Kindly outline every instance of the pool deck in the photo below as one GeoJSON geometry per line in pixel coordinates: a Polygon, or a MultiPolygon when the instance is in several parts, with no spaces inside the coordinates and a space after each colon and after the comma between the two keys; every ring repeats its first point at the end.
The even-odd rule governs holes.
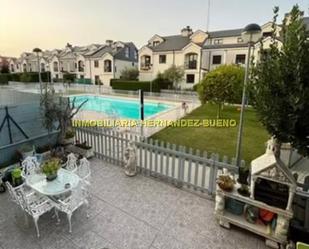
{"type": "Polygon", "coordinates": [[[22,211],[9,201],[8,193],[0,194],[1,211],[0,216],[0,249],[7,249],[209,249],[221,249],[225,248],[234,249],[267,249],[263,239],[243,230],[233,227],[229,230],[223,228],[218,225],[214,217],[214,201],[200,197],[164,183],[139,175],[130,179],[125,176],[122,168],[104,162],[98,159],[91,159],[92,183],[91,190],[93,194],[90,209],[90,219],[86,218],[85,207],[75,212],[72,219],[73,225],[73,234],[68,233],[68,224],[65,216],[61,214],[61,224],[57,225],[51,214],[44,215],[39,221],[41,236],[38,240],[32,221],[29,227],[25,225],[22,211]]]}

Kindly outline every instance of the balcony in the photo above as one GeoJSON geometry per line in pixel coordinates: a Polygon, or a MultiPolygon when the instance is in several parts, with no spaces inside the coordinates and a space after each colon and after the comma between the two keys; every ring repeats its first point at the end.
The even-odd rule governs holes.
{"type": "Polygon", "coordinates": [[[148,71],[152,69],[152,64],[148,63],[141,63],[140,68],[140,70],[144,71],[148,71]]]}
{"type": "Polygon", "coordinates": [[[98,159],[91,159],[92,176],[91,197],[89,210],[90,218],[86,219],[86,208],[78,209],[72,217],[73,233],[68,233],[68,224],[66,216],[60,213],[60,224],[56,225],[56,220],[51,218],[53,213],[48,213],[40,218],[39,223],[41,235],[40,240],[36,236],[34,224],[25,225],[23,212],[14,203],[9,200],[9,193],[0,194],[1,211],[0,216],[0,248],[12,249],[23,248],[41,249],[54,248],[72,249],[85,248],[138,249],[192,248],[196,249],[213,248],[255,248],[266,249],[264,240],[252,234],[233,228],[231,230],[223,229],[218,225],[213,215],[214,207],[214,202],[161,182],[139,175],[133,178],[126,177],[123,172],[123,168],[109,164],[98,159]]]}
{"type": "Polygon", "coordinates": [[[192,70],[197,69],[197,61],[195,60],[193,61],[187,61],[185,64],[185,69],[188,70],[192,70]]]}

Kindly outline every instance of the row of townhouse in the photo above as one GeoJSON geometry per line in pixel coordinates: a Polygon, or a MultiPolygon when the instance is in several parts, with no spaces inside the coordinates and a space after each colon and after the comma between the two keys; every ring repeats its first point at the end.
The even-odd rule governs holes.
{"type": "MultiPolygon", "coordinates": [[[[196,84],[210,71],[221,65],[228,64],[235,64],[245,66],[248,52],[248,44],[243,41],[241,35],[242,29],[225,30],[209,32],[204,32],[200,30],[194,32],[189,26],[181,30],[180,35],[168,36],[162,36],[156,35],[151,38],[146,45],[139,50],[139,60],[140,80],[151,80],[155,78],[159,72],[162,72],[173,65],[184,67],[185,75],[184,79],[181,83],[181,88],[191,88],[196,84]]],[[[267,46],[269,46],[267,42],[271,38],[272,23],[270,22],[262,26],[263,43],[267,46]]],[[[259,43],[254,46],[254,55],[257,55],[257,50],[259,43]]],[[[278,27],[278,37],[280,32],[280,27],[278,27]]]]}
{"type": "Polygon", "coordinates": [[[105,85],[109,85],[111,79],[120,77],[121,71],[127,68],[137,67],[138,63],[138,51],[133,42],[126,42],[107,40],[105,44],[93,44],[86,46],[73,46],[68,43],[64,49],[55,49],[51,51],[44,51],[38,56],[34,53],[23,53],[19,58],[10,60],[10,70],[12,73],[25,72],[38,72],[40,67],[41,72],[50,71],[52,79],[57,80],[63,79],[64,74],[74,74],[77,79],[81,82],[86,80],[94,84],[102,83],[105,85]]]}
{"type": "MultiPolygon", "coordinates": [[[[76,74],[78,79],[90,79],[93,84],[101,82],[105,85],[109,85],[111,79],[120,77],[120,74],[123,69],[133,67],[139,67],[139,81],[150,81],[155,79],[160,72],[162,73],[172,65],[180,66],[184,68],[185,74],[184,78],[180,85],[182,89],[191,88],[201,80],[210,71],[221,65],[230,64],[236,64],[242,66],[246,65],[248,53],[248,44],[243,41],[242,36],[242,29],[222,30],[218,31],[206,32],[200,30],[194,31],[188,26],[181,30],[180,34],[169,36],[154,35],[147,43],[138,50],[132,42],[126,43],[120,41],[114,42],[108,39],[104,45],[94,44],[83,47],[74,47],[69,44],[62,50],[45,51],[40,59],[41,71],[47,70],[51,72],[52,77],[56,79],[61,79],[64,73],[72,73],[76,74]]],[[[38,71],[37,62],[37,57],[31,53],[23,53],[20,59],[12,60],[10,66],[12,72],[34,71],[38,71]]],[[[268,22],[261,26],[263,47],[266,48],[270,47],[273,28],[273,22],[268,22]]],[[[253,55],[255,60],[259,59],[259,54],[261,43],[259,42],[254,45],[253,55]]],[[[281,42],[281,25],[276,26],[276,35],[279,45],[281,42]]],[[[309,16],[302,19],[309,29],[309,16]]]]}
{"type": "MultiPolygon", "coordinates": [[[[186,28],[182,29],[179,35],[167,36],[154,35],[139,51],[139,62],[140,80],[153,80],[159,72],[163,72],[172,65],[180,66],[184,68],[185,76],[181,84],[181,89],[191,88],[203,79],[207,73],[221,65],[232,64],[236,64],[242,66],[246,65],[248,53],[248,44],[243,41],[242,36],[243,29],[224,30],[209,32],[205,32],[198,30],[194,32],[188,25],[186,28]]],[[[255,60],[259,60],[261,41],[265,49],[270,48],[273,30],[273,22],[268,22],[261,26],[262,32],[262,40],[254,45],[252,54],[255,60]]],[[[275,35],[280,47],[281,41],[282,29],[281,25],[277,25],[275,35]]],[[[303,20],[309,31],[309,17],[303,17],[303,20]]]]}

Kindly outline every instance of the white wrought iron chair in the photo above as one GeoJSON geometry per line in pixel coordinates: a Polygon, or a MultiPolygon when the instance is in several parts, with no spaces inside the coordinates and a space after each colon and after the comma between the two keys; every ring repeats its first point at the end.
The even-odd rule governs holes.
{"type": "Polygon", "coordinates": [[[88,198],[88,202],[90,197],[90,193],[89,189],[91,185],[91,174],[90,163],[85,157],[80,160],[80,163],[77,169],[77,174],[80,178],[81,179],[82,189],[84,193],[85,198],[88,198]]]}
{"type": "Polygon", "coordinates": [[[77,168],[77,157],[73,154],[75,153],[71,153],[67,156],[66,169],[73,172],[76,172],[77,168]]]}
{"type": "Polygon", "coordinates": [[[90,163],[85,157],[81,159],[80,162],[79,166],[77,168],[77,174],[85,184],[90,185],[91,175],[90,163]]]}
{"type": "Polygon", "coordinates": [[[59,199],[55,204],[58,211],[63,212],[67,215],[67,217],[69,225],[69,232],[72,233],[72,226],[71,219],[74,212],[79,208],[84,205],[86,205],[87,209],[87,218],[89,217],[88,208],[89,207],[89,203],[82,189],[82,185],[80,183],[76,188],[72,189],[71,194],[70,196],[64,199],[59,199]]]}
{"type": "MultiPolygon", "coordinates": [[[[53,202],[48,198],[44,196],[38,195],[37,193],[33,192],[29,193],[25,192],[24,184],[19,186],[15,188],[13,188],[9,182],[6,182],[10,194],[13,201],[20,206],[25,213],[25,219],[28,223],[28,219],[27,215],[30,215],[32,217],[34,221],[37,234],[37,237],[40,237],[40,234],[38,225],[38,221],[41,215],[42,215],[52,210],[55,206],[53,202]]],[[[55,209],[55,213],[57,220],[59,223],[59,219],[58,214],[55,209]]]]}
{"type": "Polygon", "coordinates": [[[25,178],[38,172],[40,168],[40,167],[36,157],[27,157],[22,163],[22,176],[25,178]]]}

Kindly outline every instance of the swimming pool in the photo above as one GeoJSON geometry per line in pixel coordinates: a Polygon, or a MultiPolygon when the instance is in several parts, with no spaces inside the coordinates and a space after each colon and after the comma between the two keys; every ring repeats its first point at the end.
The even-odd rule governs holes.
{"type": "MultiPolygon", "coordinates": [[[[139,119],[140,117],[139,111],[140,106],[138,100],[130,100],[121,98],[97,96],[86,95],[84,96],[70,96],[71,101],[76,97],[75,104],[77,105],[82,103],[88,99],[87,103],[80,109],[101,112],[110,116],[116,116],[121,118],[132,119],[139,119]]],[[[145,101],[144,106],[144,117],[148,118],[161,112],[169,109],[173,106],[165,104],[153,102],[149,102],[145,101]]]]}

